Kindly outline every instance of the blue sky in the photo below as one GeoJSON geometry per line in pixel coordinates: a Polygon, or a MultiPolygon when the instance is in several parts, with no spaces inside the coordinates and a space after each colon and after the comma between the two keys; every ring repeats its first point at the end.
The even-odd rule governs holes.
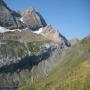
{"type": "Polygon", "coordinates": [[[23,10],[28,8],[32,6],[33,7],[39,12],[40,12],[42,16],[43,16],[47,23],[47,24],[51,24],[52,25],[60,31],[64,36],[70,40],[70,39],[77,38],[81,39],[88,35],[90,35],[90,0],[4,0],[8,5],[8,6],[14,10],[23,10]]]}

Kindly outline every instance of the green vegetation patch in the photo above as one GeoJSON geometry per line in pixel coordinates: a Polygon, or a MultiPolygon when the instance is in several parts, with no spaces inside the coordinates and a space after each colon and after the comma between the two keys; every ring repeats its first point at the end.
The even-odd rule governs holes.
{"type": "Polygon", "coordinates": [[[33,52],[31,53],[35,52],[39,52],[43,49],[39,46],[46,44],[44,43],[49,43],[49,41],[38,41],[36,42],[30,42],[26,45],[28,45],[29,51],[33,52]]]}
{"type": "Polygon", "coordinates": [[[1,48],[0,51],[2,54],[3,55],[6,57],[12,57],[17,56],[15,57],[20,57],[20,58],[24,56],[26,48],[25,48],[24,44],[17,41],[9,40],[4,41],[2,42],[6,44],[1,44],[0,47],[1,48]]]}

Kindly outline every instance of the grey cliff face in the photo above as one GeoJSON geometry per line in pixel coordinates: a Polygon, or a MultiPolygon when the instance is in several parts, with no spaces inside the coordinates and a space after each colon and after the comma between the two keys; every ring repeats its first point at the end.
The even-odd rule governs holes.
{"type": "Polygon", "coordinates": [[[19,19],[18,21],[18,19],[20,15],[17,13],[8,8],[6,4],[3,0],[0,0],[0,26],[5,27],[9,29],[11,29],[22,28],[23,26],[23,25],[20,21],[19,19]]]}
{"type": "MultiPolygon", "coordinates": [[[[6,87],[17,87],[20,85],[22,86],[27,84],[27,85],[32,83],[36,81],[39,77],[40,78],[45,75],[46,76],[47,76],[49,71],[53,69],[60,61],[61,56],[63,52],[65,46],[70,46],[70,44],[68,40],[55,29],[51,26],[48,26],[43,18],[35,9],[31,8],[24,11],[20,13],[20,14],[8,8],[6,4],[2,1],[4,0],[0,0],[0,26],[6,28],[10,31],[6,32],[0,33],[0,82],[3,82],[1,83],[0,84],[0,88],[1,86],[6,87]],[[39,32],[37,31],[42,30],[39,34],[34,32],[39,32]],[[12,32],[8,29],[14,29],[15,31],[12,30],[12,32]],[[19,31],[18,29],[19,27],[19,31]]],[[[1,32],[5,30],[1,30],[3,28],[0,28],[1,32]]]]}
{"type": "Polygon", "coordinates": [[[21,13],[23,21],[29,28],[33,30],[37,30],[42,27],[45,27],[47,25],[44,19],[36,10],[31,7],[32,8],[30,8],[26,10],[21,13]]]}
{"type": "Polygon", "coordinates": [[[69,41],[55,28],[52,27],[54,26],[48,25],[47,26],[42,28],[42,30],[41,34],[47,38],[47,39],[52,40],[52,41],[61,45],[63,45],[63,44],[67,46],[70,46],[71,45],[69,41]]]}
{"type": "Polygon", "coordinates": [[[43,18],[35,9],[31,8],[28,9],[22,12],[21,11],[21,15],[18,13],[14,11],[13,11],[9,8],[8,7],[4,1],[2,0],[0,0],[0,26],[7,27],[5,28],[12,29],[16,29],[20,28],[21,29],[26,27],[26,26],[33,30],[38,30],[38,29],[47,25],[44,19],[43,18]],[[19,19],[22,18],[23,19],[23,23],[22,20],[19,19]]]}

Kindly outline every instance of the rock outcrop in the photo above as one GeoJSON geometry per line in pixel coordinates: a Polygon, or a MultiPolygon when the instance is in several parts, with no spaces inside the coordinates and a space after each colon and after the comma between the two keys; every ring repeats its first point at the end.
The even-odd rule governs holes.
{"type": "Polygon", "coordinates": [[[47,39],[52,40],[52,41],[61,45],[63,45],[63,44],[67,46],[70,46],[70,42],[60,33],[58,33],[60,32],[56,29],[52,27],[54,26],[48,25],[47,26],[42,28],[42,30],[41,34],[47,38],[47,39]]]}
{"type": "Polygon", "coordinates": [[[34,9],[32,7],[26,10],[21,12],[21,17],[22,15],[21,21],[26,24],[29,28],[33,30],[37,30],[42,27],[45,27],[47,25],[44,19],[40,14],[41,13],[39,13],[34,9]]]}
{"type": "Polygon", "coordinates": [[[9,29],[23,28],[25,25],[17,18],[20,18],[20,16],[17,12],[13,11],[9,8],[8,7],[4,1],[2,0],[0,0],[0,26],[5,27],[9,29]]]}

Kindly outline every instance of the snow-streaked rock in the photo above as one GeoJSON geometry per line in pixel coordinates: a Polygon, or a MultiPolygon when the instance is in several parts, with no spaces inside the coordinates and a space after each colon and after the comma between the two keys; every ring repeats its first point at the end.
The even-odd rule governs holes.
{"type": "Polygon", "coordinates": [[[25,23],[23,24],[27,24],[25,25],[29,26],[29,28],[33,30],[34,32],[34,30],[38,30],[39,28],[44,27],[47,25],[44,19],[39,12],[37,12],[34,8],[30,7],[30,8],[21,12],[21,17],[22,15],[21,21],[25,23]]]}
{"type": "Polygon", "coordinates": [[[0,33],[10,32],[14,32],[17,31],[21,32],[21,30],[19,29],[15,29],[11,30],[0,26],[0,33]]]}
{"type": "Polygon", "coordinates": [[[0,33],[9,32],[9,31],[12,32],[16,30],[5,29],[7,28],[5,28],[0,26],[0,33]]]}
{"type": "Polygon", "coordinates": [[[67,44],[65,45],[70,46],[70,42],[62,35],[61,34],[57,29],[52,27],[51,25],[47,25],[46,27],[43,27],[36,31],[31,31],[34,33],[39,34],[50,40],[55,42],[56,43],[63,44],[67,44]]]}
{"type": "Polygon", "coordinates": [[[40,28],[40,29],[36,31],[32,31],[33,33],[40,34],[42,33],[43,28],[40,28]]]}

